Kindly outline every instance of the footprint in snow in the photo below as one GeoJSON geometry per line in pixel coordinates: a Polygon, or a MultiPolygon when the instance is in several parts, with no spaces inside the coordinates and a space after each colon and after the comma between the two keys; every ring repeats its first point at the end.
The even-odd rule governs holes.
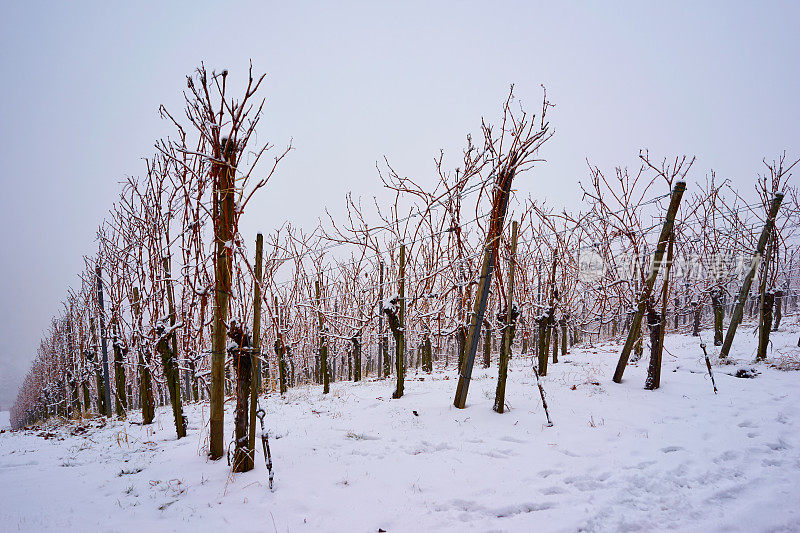
{"type": "Polygon", "coordinates": [[[547,502],[541,503],[525,503],[516,505],[512,505],[496,509],[491,513],[500,518],[504,518],[513,516],[524,513],[528,513],[553,508],[554,504],[547,502]]]}
{"type": "Polygon", "coordinates": [[[629,469],[644,470],[644,469],[657,463],[657,461],[651,460],[649,461],[644,461],[632,466],[624,467],[624,469],[629,470],[629,469]]]}
{"type": "Polygon", "coordinates": [[[505,436],[501,438],[500,439],[500,440],[514,443],[519,444],[523,444],[527,443],[527,441],[510,436],[505,436]]]}
{"type": "Polygon", "coordinates": [[[563,488],[559,486],[552,486],[550,487],[546,487],[540,490],[541,493],[545,495],[551,495],[562,494],[568,492],[563,488]]]}
{"type": "Polygon", "coordinates": [[[737,459],[738,457],[738,453],[730,450],[723,453],[712,461],[718,464],[721,462],[725,462],[737,459]]]}
{"type": "Polygon", "coordinates": [[[662,448],[660,451],[666,454],[678,451],[683,450],[683,448],[679,446],[667,446],[669,447],[662,448]]]}
{"type": "Polygon", "coordinates": [[[538,475],[543,478],[546,478],[552,475],[558,474],[562,473],[558,470],[548,469],[550,470],[544,470],[539,472],[538,475]]]}
{"type": "Polygon", "coordinates": [[[771,450],[776,451],[780,451],[789,449],[790,447],[783,439],[779,437],[777,442],[772,443],[768,443],[765,445],[771,449],[771,450]]]}
{"type": "Polygon", "coordinates": [[[747,420],[740,422],[737,427],[746,428],[756,428],[759,426],[753,422],[749,420],[747,420]]]}

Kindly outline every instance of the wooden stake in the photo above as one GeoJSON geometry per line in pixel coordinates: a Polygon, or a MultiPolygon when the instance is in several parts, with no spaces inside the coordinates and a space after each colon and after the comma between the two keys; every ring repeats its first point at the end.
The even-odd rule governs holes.
{"type": "Polygon", "coordinates": [[[508,262],[509,281],[506,316],[505,324],[503,326],[502,343],[498,368],[498,381],[495,400],[493,410],[499,413],[503,413],[505,405],[505,395],[507,378],[508,364],[510,358],[515,328],[515,317],[513,305],[514,283],[518,229],[518,221],[512,221],[511,252],[508,262]]]}
{"type": "Polygon", "coordinates": [[[649,299],[659,271],[669,237],[673,230],[675,218],[679,204],[686,187],[685,181],[678,181],[673,189],[669,206],[664,224],[661,231],[649,273],[645,281],[645,285],[641,293],[638,297],[637,309],[632,322],[627,339],[619,359],[613,378],[613,382],[620,383],[634,344],[641,335],[642,320],[648,299],[649,299]]]}
{"type": "Polygon", "coordinates": [[[470,318],[470,323],[466,346],[467,353],[460,368],[460,375],[454,402],[454,406],[458,408],[465,408],[467,395],[479,339],[481,325],[484,317],[493,270],[493,260],[492,247],[487,243],[485,250],[479,283],[474,305],[474,311],[470,318]]]}
{"type": "Polygon", "coordinates": [[[98,265],[96,269],[98,296],[98,311],[100,332],[102,347],[102,363],[104,390],[104,413],[109,419],[111,416],[110,379],[109,372],[108,359],[107,342],[104,324],[104,309],[103,298],[102,275],[101,267],[98,265]]]}
{"type": "Polygon", "coordinates": [[[725,338],[719,357],[723,359],[729,355],[733,340],[737,329],[742,319],[744,307],[748,295],[757,269],[762,258],[771,232],[774,227],[777,214],[784,196],[783,193],[776,193],[771,203],[766,222],[760,237],[751,263],[751,267],[747,272],[743,281],[725,338]]]}
{"type": "Polygon", "coordinates": [[[252,339],[252,352],[253,358],[251,367],[252,373],[249,419],[248,446],[251,464],[254,460],[255,448],[256,413],[258,404],[258,394],[260,386],[260,369],[261,351],[260,342],[261,298],[263,247],[263,234],[257,233],[256,246],[254,292],[254,309],[252,339]]]}
{"type": "Polygon", "coordinates": [[[320,281],[316,279],[315,284],[316,299],[319,325],[318,330],[320,343],[319,347],[320,359],[320,370],[323,387],[323,393],[328,395],[330,388],[330,379],[328,368],[328,358],[327,341],[324,326],[324,317],[322,307],[320,281]]]}

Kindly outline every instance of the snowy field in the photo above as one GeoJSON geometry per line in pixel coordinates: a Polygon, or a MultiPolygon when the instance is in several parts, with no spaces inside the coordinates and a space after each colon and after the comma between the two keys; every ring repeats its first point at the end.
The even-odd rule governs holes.
{"type": "MultiPolygon", "coordinates": [[[[176,442],[170,412],[162,409],[154,427],[101,420],[0,435],[0,526],[3,531],[336,531],[359,532],[478,531],[800,531],[800,373],[759,364],[756,379],[734,378],[737,367],[751,366],[756,343],[750,326],[740,328],[733,354],[739,365],[714,366],[719,395],[714,395],[696,338],[684,335],[668,336],[660,391],[644,391],[645,361],[628,367],[622,385],[610,381],[619,346],[608,344],[574,350],[550,368],[544,383],[554,427],[547,427],[529,360],[519,356],[512,360],[507,397],[510,411],[500,416],[491,410],[496,382],[496,363],[487,371],[476,369],[466,410],[452,408],[456,372],[435,372],[429,376],[410,371],[404,398],[391,401],[391,381],[338,382],[326,398],[318,387],[293,389],[282,399],[276,394],[261,402],[267,409],[275,471],[275,492],[269,493],[260,445],[255,471],[231,476],[225,460],[210,462],[205,457],[208,411],[205,405],[190,406],[189,437],[176,442]]],[[[790,318],[773,337],[772,356],[798,359],[798,324],[790,318]]],[[[225,419],[232,433],[231,404],[225,419]]]]}

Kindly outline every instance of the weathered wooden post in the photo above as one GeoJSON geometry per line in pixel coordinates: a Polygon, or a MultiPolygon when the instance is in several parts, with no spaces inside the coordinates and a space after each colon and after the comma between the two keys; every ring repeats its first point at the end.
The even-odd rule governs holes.
{"type": "Polygon", "coordinates": [[[613,379],[615,383],[620,383],[632,349],[635,342],[641,335],[642,319],[655,282],[670,235],[673,230],[675,218],[681,198],[686,188],[685,182],[678,180],[673,189],[670,204],[668,208],[664,225],[660,234],[651,266],[642,291],[638,298],[637,309],[632,321],[631,327],[616,368],[613,379]]]}
{"type": "Polygon", "coordinates": [[[729,355],[733,340],[737,329],[742,319],[744,307],[757,269],[762,258],[770,235],[774,227],[777,214],[784,196],[783,193],[776,193],[772,200],[765,225],[758,242],[757,247],[752,259],[751,265],[744,278],[731,319],[720,353],[719,357],[724,359],[729,355]]]}
{"type": "Polygon", "coordinates": [[[493,410],[499,413],[503,413],[505,405],[505,396],[508,366],[512,347],[515,330],[515,322],[517,318],[513,302],[516,255],[518,228],[518,221],[512,221],[511,252],[508,262],[508,272],[509,279],[507,305],[503,327],[501,351],[498,366],[498,380],[494,405],[493,410]]]}
{"type": "Polygon", "coordinates": [[[384,263],[380,260],[379,265],[379,282],[378,305],[379,316],[378,321],[378,343],[377,366],[377,373],[379,378],[383,375],[388,377],[389,371],[389,366],[384,357],[384,345],[385,341],[383,331],[384,333],[383,322],[383,311],[382,309],[384,296],[383,291],[384,263]],[[383,370],[385,365],[385,370],[383,370]]]}
{"type": "Polygon", "coordinates": [[[538,369],[538,374],[541,376],[546,376],[547,372],[548,352],[548,348],[546,331],[549,321],[548,309],[545,313],[537,317],[536,320],[538,328],[537,341],[538,369]]]}
{"type": "Polygon", "coordinates": [[[471,316],[466,345],[466,352],[463,362],[460,366],[460,374],[454,404],[458,408],[464,408],[466,404],[466,399],[480,333],[480,327],[484,317],[493,270],[493,248],[487,243],[485,249],[483,262],[474,305],[474,310],[471,316]]]}
{"type": "Polygon", "coordinates": [[[283,338],[282,325],[282,317],[277,296],[273,296],[273,307],[276,318],[277,328],[275,346],[275,351],[278,363],[279,377],[279,391],[282,396],[288,391],[288,383],[286,357],[286,350],[283,338]]]}
{"type": "Polygon", "coordinates": [[[483,364],[483,368],[490,368],[491,350],[491,332],[492,334],[491,324],[488,320],[484,320],[484,345],[483,364]]]}
{"type": "MultiPolygon", "coordinates": [[[[650,366],[653,368],[652,383],[652,389],[660,388],[660,379],[663,356],[665,331],[667,326],[667,303],[669,299],[669,282],[671,269],[673,261],[674,237],[674,231],[670,234],[667,254],[667,258],[662,289],[662,304],[658,342],[657,346],[656,361],[650,366]]],[[[651,376],[648,374],[648,381],[651,376]]]]}
{"type": "Polygon", "coordinates": [[[353,351],[352,356],[352,378],[355,383],[361,380],[361,348],[362,344],[361,339],[361,330],[359,329],[355,335],[351,339],[353,351]]]}
{"type": "Polygon", "coordinates": [[[224,396],[226,345],[229,298],[231,290],[234,200],[235,146],[231,140],[223,139],[221,145],[223,154],[214,154],[224,159],[225,163],[215,164],[212,171],[213,177],[213,211],[215,242],[214,267],[215,273],[215,301],[213,323],[210,414],[210,436],[209,455],[211,459],[218,459],[224,454],[224,396]]]}
{"type": "Polygon", "coordinates": [[[712,292],[711,295],[714,320],[714,346],[721,346],[723,342],[723,331],[724,309],[722,301],[724,293],[721,288],[712,292]]]}
{"type": "Polygon", "coordinates": [[[559,329],[557,321],[553,320],[551,328],[552,329],[553,343],[552,360],[553,364],[558,362],[559,335],[559,329]]]}
{"type": "Polygon", "coordinates": [[[104,324],[104,307],[103,298],[102,275],[101,267],[97,265],[96,270],[98,297],[98,312],[100,333],[102,348],[103,391],[104,395],[104,403],[103,407],[105,416],[110,418],[111,414],[110,381],[108,359],[107,342],[104,324]]]}
{"type": "Polygon", "coordinates": [[[252,345],[252,385],[250,393],[250,404],[248,438],[248,448],[251,464],[254,460],[255,450],[256,413],[258,406],[258,393],[261,385],[260,380],[261,374],[260,367],[261,355],[260,334],[262,287],[263,275],[262,271],[263,251],[263,235],[258,232],[256,240],[256,253],[254,269],[254,287],[252,345]]]}
{"type": "Polygon", "coordinates": [[[423,343],[423,350],[425,357],[423,363],[423,369],[426,373],[430,374],[432,371],[432,364],[433,360],[432,353],[432,345],[430,335],[430,330],[426,329],[425,333],[425,337],[423,343]]]}
{"type": "Polygon", "coordinates": [[[328,368],[328,354],[327,341],[324,324],[324,317],[322,307],[320,281],[316,279],[315,284],[316,300],[319,326],[318,327],[319,339],[320,343],[319,348],[320,366],[320,370],[323,387],[323,393],[328,395],[330,388],[330,378],[328,368]]]}

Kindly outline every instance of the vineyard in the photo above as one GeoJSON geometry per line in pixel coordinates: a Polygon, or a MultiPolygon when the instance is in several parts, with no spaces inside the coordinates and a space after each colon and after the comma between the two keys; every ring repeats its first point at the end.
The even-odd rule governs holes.
{"type": "MultiPolygon", "coordinates": [[[[732,394],[737,371],[790,372],[800,369],[800,346],[796,325],[800,298],[800,193],[791,175],[798,162],[784,152],[768,158],[749,190],[739,190],[688,155],[656,156],[642,149],[635,165],[608,172],[590,164],[582,181],[581,209],[569,211],[548,205],[544,198],[517,196],[515,183],[536,180],[556,128],[550,123],[551,95],[544,91],[534,109],[523,105],[514,86],[467,136],[460,154],[437,153],[429,176],[407,177],[386,158],[378,163],[375,183],[395,200],[372,201],[373,191],[354,191],[344,199],[346,217],[321,213],[318,226],[303,229],[277,220],[252,242],[245,242],[239,228],[255,195],[270,195],[269,181],[295,153],[291,140],[264,141],[271,134],[263,119],[263,74],[207,70],[203,65],[187,78],[184,109],[159,109],[173,133],[157,141],[139,176],[127,178],[96,234],[97,248],[55,312],[11,411],[11,428],[29,431],[86,424],[164,425],[178,440],[188,438],[230,478],[257,468],[262,454],[269,465],[269,484],[278,495],[291,475],[285,466],[294,452],[269,437],[292,431],[291,407],[302,427],[312,428],[318,403],[297,407],[312,395],[348,397],[341,384],[365,382],[351,393],[414,409],[423,394],[445,413],[471,413],[474,423],[494,427],[488,416],[518,416],[518,403],[537,411],[525,420],[556,431],[566,415],[562,401],[581,411],[594,399],[566,400],[565,368],[579,359],[597,370],[588,381],[611,391],[624,387],[655,391],[677,379],[685,394],[732,394]],[[690,378],[665,371],[671,342],[678,357],[703,361],[690,378]]],[[[638,402],[652,402],[661,391],[645,393],[638,402]]]]}

